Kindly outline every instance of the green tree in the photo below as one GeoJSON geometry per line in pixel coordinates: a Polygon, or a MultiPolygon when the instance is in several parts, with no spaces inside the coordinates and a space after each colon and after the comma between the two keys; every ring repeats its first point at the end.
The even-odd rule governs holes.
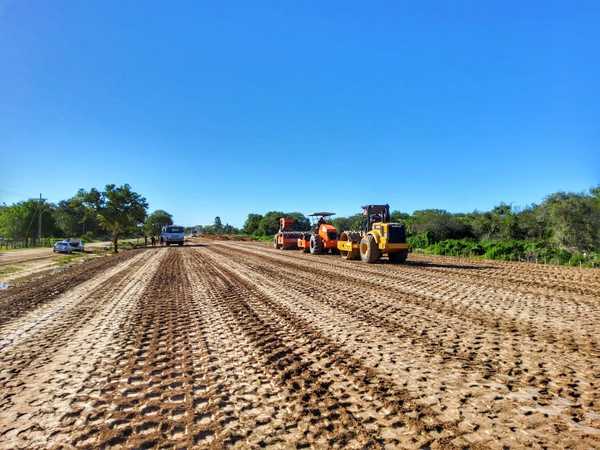
{"type": "Polygon", "coordinates": [[[144,223],[144,232],[146,236],[152,236],[157,237],[160,233],[163,226],[173,225],[172,215],[165,211],[160,209],[151,213],[146,219],[144,223]]]}
{"type": "Polygon", "coordinates": [[[221,233],[223,230],[223,225],[220,217],[218,216],[216,216],[213,223],[214,231],[216,233],[221,233]]]}
{"type": "Polygon", "coordinates": [[[415,211],[412,216],[412,232],[415,234],[428,233],[428,236],[435,242],[447,239],[460,239],[472,236],[472,232],[469,226],[461,221],[445,210],[431,209],[425,210],[415,211]]]}
{"type": "Polygon", "coordinates": [[[104,229],[110,233],[114,251],[118,253],[118,239],[122,234],[135,231],[136,228],[144,222],[148,205],[146,199],[139,194],[131,190],[131,187],[127,184],[117,187],[113,184],[108,184],[103,192],[99,196],[97,204],[97,212],[100,223],[104,229]]]}
{"type": "Polygon", "coordinates": [[[259,227],[260,222],[264,216],[258,214],[249,213],[242,229],[244,233],[251,235],[256,233],[259,227]]]}
{"type": "Polygon", "coordinates": [[[95,190],[88,192],[80,188],[77,194],[69,199],[60,201],[57,206],[54,212],[55,221],[65,236],[81,236],[86,235],[96,237],[100,231],[95,208],[95,190]]]}
{"type": "Polygon", "coordinates": [[[390,215],[391,216],[391,220],[392,222],[396,222],[405,223],[409,221],[411,217],[410,214],[401,212],[402,211],[392,211],[390,215]]]}
{"type": "Polygon", "coordinates": [[[299,212],[291,212],[284,215],[295,220],[293,226],[294,230],[299,231],[308,231],[311,227],[310,220],[301,213],[299,212]]]}
{"type": "Polygon", "coordinates": [[[60,234],[60,230],[57,226],[54,217],[55,205],[49,203],[44,200],[41,202],[37,199],[29,199],[31,200],[22,201],[9,206],[3,206],[0,210],[0,235],[7,239],[25,241],[25,245],[29,245],[37,239],[38,227],[38,221],[41,214],[42,220],[42,236],[53,236],[60,234]]]}
{"type": "Polygon", "coordinates": [[[359,213],[348,217],[337,217],[332,220],[332,223],[340,233],[344,231],[358,231],[362,229],[364,219],[363,214],[359,213]]]}
{"type": "Polygon", "coordinates": [[[537,205],[533,205],[522,210],[518,215],[518,224],[520,237],[523,239],[540,241],[547,240],[550,236],[550,230],[546,223],[541,210],[537,205]]]}
{"type": "Polygon", "coordinates": [[[294,223],[291,228],[296,231],[306,231],[310,229],[310,221],[302,213],[294,212],[287,213],[279,211],[269,211],[258,221],[258,225],[254,234],[261,236],[271,236],[278,232],[280,225],[280,217],[290,217],[294,219],[294,223]]]}
{"type": "Polygon", "coordinates": [[[241,231],[240,230],[233,226],[227,223],[222,228],[222,233],[225,234],[237,234],[241,231]]]}
{"type": "Polygon", "coordinates": [[[269,211],[264,215],[260,221],[257,229],[255,234],[262,236],[272,236],[278,231],[279,227],[279,219],[285,216],[285,213],[280,211],[269,211]]]}
{"type": "Polygon", "coordinates": [[[588,251],[599,248],[600,242],[600,210],[596,196],[596,192],[593,188],[590,193],[592,195],[559,192],[548,196],[541,205],[543,216],[551,229],[551,239],[557,245],[567,249],[581,251],[588,251]]]}

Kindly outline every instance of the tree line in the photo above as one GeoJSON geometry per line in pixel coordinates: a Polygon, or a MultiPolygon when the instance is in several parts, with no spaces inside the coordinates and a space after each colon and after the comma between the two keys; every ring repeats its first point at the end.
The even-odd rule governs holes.
{"type": "Polygon", "coordinates": [[[241,230],[227,223],[223,224],[220,216],[216,216],[212,224],[206,225],[198,225],[191,227],[186,227],[185,230],[188,235],[193,233],[200,234],[210,234],[214,235],[227,234],[240,234],[241,230]]]}
{"type": "Polygon", "coordinates": [[[54,203],[41,199],[29,199],[9,205],[0,205],[0,236],[3,241],[21,241],[26,246],[38,245],[38,222],[41,218],[41,237],[52,238],[80,238],[87,241],[111,239],[114,251],[118,252],[118,242],[121,238],[144,236],[158,236],[162,227],[173,223],[171,214],[160,209],[148,215],[148,203],[145,197],[135,191],[127,184],[119,186],[108,184],[102,191],[95,188],[88,190],[81,189],[70,198],[54,203]]]}
{"type": "MultiPolygon", "coordinates": [[[[502,203],[488,211],[475,211],[467,213],[452,213],[442,209],[426,209],[408,213],[396,210],[391,213],[392,221],[405,223],[411,249],[442,255],[480,255],[494,259],[532,259],[563,264],[600,265],[600,185],[584,193],[558,192],[547,196],[541,203],[515,209],[511,204],[502,203]]],[[[0,205],[0,238],[4,240],[21,241],[27,246],[36,244],[39,218],[41,218],[42,237],[79,237],[87,241],[110,239],[118,252],[118,240],[125,237],[158,236],[162,227],[173,224],[172,215],[161,209],[148,214],[148,201],[127,184],[120,186],[109,184],[103,189],[80,190],[70,198],[54,203],[45,200],[31,199],[8,205],[0,205]]],[[[241,229],[223,223],[218,215],[212,224],[188,228],[187,231],[208,234],[242,234],[268,239],[278,231],[280,217],[294,217],[297,231],[310,230],[310,220],[300,212],[270,211],[265,214],[250,213],[241,229]]],[[[363,220],[361,213],[346,217],[335,217],[332,222],[338,230],[360,230],[363,220]]]]}
{"type": "MultiPolygon", "coordinates": [[[[472,256],[481,255],[492,259],[533,260],[562,264],[600,265],[600,185],[583,193],[559,192],[549,195],[539,204],[533,204],[524,208],[516,208],[509,204],[502,203],[488,211],[475,211],[467,213],[452,213],[442,209],[417,210],[410,214],[396,210],[391,213],[392,221],[405,223],[409,244],[413,249],[435,254],[472,256]]],[[[289,213],[279,211],[271,211],[263,215],[254,213],[249,214],[241,231],[246,234],[260,237],[273,236],[279,228],[278,218],[284,216],[290,216],[296,219],[300,230],[309,229],[309,220],[299,212],[289,213]]],[[[360,213],[347,217],[336,217],[331,221],[338,230],[361,230],[364,217],[360,213]]]]}

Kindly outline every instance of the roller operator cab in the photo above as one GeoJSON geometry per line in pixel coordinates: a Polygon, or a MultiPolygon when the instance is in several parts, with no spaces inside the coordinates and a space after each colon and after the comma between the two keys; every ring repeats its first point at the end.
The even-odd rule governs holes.
{"type": "Polygon", "coordinates": [[[176,244],[180,246],[184,245],[184,227],[180,226],[172,225],[162,227],[160,238],[160,243],[168,246],[172,244],[176,244]]]}
{"type": "Polygon", "coordinates": [[[337,230],[330,222],[330,217],[336,213],[324,212],[317,212],[309,215],[313,223],[310,232],[305,232],[298,240],[297,246],[306,253],[316,254],[327,253],[338,253],[337,244],[338,235],[337,230]]]}
{"type": "Polygon", "coordinates": [[[389,205],[385,205],[369,205],[363,206],[363,228],[360,232],[350,231],[341,232],[338,242],[338,248],[345,259],[360,259],[365,262],[372,263],[379,261],[382,256],[387,256],[391,263],[404,263],[408,255],[408,245],[406,241],[406,232],[403,224],[391,222],[390,216],[389,205]]]}

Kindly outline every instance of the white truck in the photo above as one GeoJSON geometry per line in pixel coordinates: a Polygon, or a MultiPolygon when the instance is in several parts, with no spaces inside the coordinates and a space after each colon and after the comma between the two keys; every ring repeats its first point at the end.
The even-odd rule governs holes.
{"type": "Polygon", "coordinates": [[[184,227],[180,226],[172,225],[162,227],[160,238],[160,244],[168,246],[172,244],[177,244],[181,247],[184,243],[184,227]]]}

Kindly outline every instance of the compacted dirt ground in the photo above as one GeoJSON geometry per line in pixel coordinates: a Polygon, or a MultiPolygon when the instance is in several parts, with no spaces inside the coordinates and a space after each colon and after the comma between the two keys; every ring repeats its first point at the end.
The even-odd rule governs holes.
{"type": "Polygon", "coordinates": [[[53,252],[52,248],[38,248],[22,249],[10,251],[0,250],[0,284],[6,283],[13,284],[16,282],[20,283],[23,278],[29,278],[43,272],[53,270],[60,266],[61,260],[67,258],[90,258],[96,255],[92,252],[98,252],[112,244],[109,242],[93,242],[85,245],[86,253],[80,253],[78,252],[68,255],[53,252]]]}
{"type": "Polygon", "coordinates": [[[450,258],[411,257],[407,265],[376,264],[343,261],[339,256],[313,256],[291,251],[283,252],[250,242],[212,242],[179,248],[160,248],[125,252],[115,257],[102,257],[0,292],[0,448],[130,448],[255,447],[444,448],[600,448],[600,276],[598,271],[509,263],[462,261],[450,258]]]}

